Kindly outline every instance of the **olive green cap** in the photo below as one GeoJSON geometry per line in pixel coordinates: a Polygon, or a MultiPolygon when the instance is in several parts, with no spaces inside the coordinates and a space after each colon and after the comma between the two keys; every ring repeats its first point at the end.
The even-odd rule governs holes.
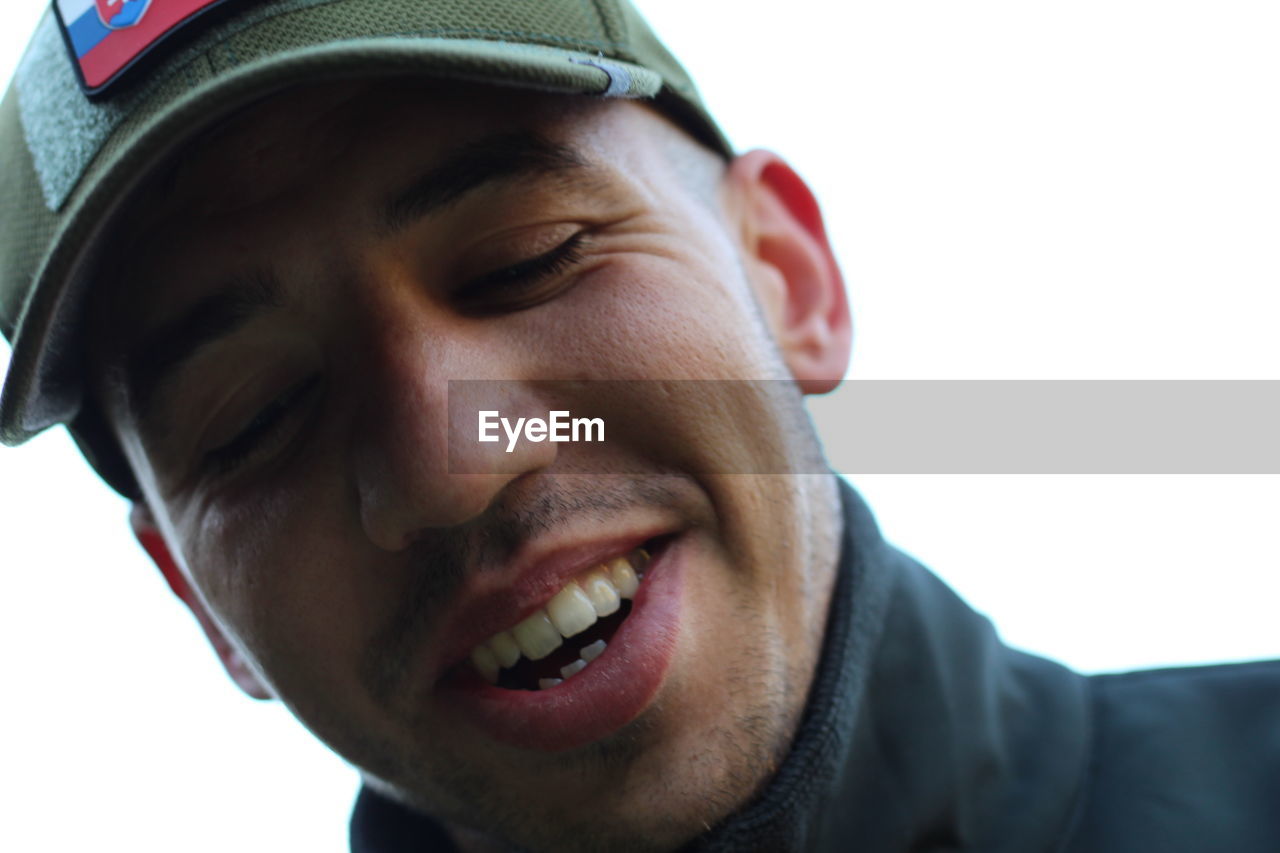
{"type": "Polygon", "coordinates": [[[699,140],[727,156],[731,148],[705,109],[689,77],[627,0],[224,0],[169,35],[100,92],[87,94],[70,39],[52,8],[41,21],[0,106],[0,329],[13,346],[12,358],[0,395],[0,442],[16,446],[56,423],[67,423],[89,459],[109,483],[127,494],[135,491],[129,473],[91,407],[84,405],[82,334],[83,308],[109,223],[130,192],[157,162],[220,118],[272,92],[305,82],[364,77],[418,75],[568,93],[647,99],[699,140]]]}

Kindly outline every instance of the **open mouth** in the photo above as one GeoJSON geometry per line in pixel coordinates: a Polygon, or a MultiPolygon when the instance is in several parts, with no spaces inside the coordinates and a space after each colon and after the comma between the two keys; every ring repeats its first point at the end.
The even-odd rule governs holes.
{"type": "Polygon", "coordinates": [[[588,668],[607,648],[615,633],[631,613],[632,603],[655,552],[666,543],[657,538],[628,553],[615,556],[586,570],[568,582],[543,606],[520,622],[496,634],[472,650],[469,663],[485,681],[503,689],[533,691],[553,689],[588,668]]]}
{"type": "MultiPolygon", "coordinates": [[[[556,579],[525,599],[524,607],[507,611],[513,623],[491,635],[449,668],[435,696],[440,711],[487,738],[522,750],[559,751],[577,748],[611,736],[636,719],[655,699],[675,658],[681,627],[683,576],[697,553],[685,531],[672,531],[644,539],[627,537],[611,546],[595,549],[580,562],[571,550],[557,557],[566,571],[543,568],[556,579]],[[541,603],[531,614],[528,607],[541,603]]],[[[466,619],[488,618],[481,598],[466,619]]],[[[469,622],[462,622],[453,630],[466,631],[469,622]]],[[[483,633],[502,625],[491,621],[483,633]]]]}

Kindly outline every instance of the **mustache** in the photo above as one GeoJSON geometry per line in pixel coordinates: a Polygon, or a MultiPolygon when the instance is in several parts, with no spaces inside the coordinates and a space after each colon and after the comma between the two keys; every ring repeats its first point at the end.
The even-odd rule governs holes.
{"type": "Polygon", "coordinates": [[[455,528],[422,530],[411,547],[411,573],[405,597],[370,643],[362,668],[365,687],[383,705],[398,693],[410,671],[410,661],[421,660],[420,651],[429,638],[434,619],[453,600],[465,580],[475,573],[502,570],[522,545],[576,521],[604,521],[624,511],[640,507],[677,505],[683,475],[656,475],[640,477],[617,478],[594,475],[558,475],[540,480],[536,495],[518,489],[502,495],[480,515],[455,528]]]}

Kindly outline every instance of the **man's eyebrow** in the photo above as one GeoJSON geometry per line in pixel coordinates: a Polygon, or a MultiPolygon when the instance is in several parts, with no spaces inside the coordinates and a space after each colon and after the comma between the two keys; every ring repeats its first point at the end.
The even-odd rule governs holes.
{"type": "Polygon", "coordinates": [[[280,304],[280,285],[274,274],[266,270],[256,270],[233,278],[174,319],[163,324],[149,334],[124,360],[127,400],[134,418],[143,423],[149,416],[157,389],[183,363],[209,344],[232,333],[255,315],[280,304]]]}
{"type": "Polygon", "coordinates": [[[448,156],[445,160],[388,200],[382,212],[383,225],[390,231],[396,231],[455,202],[468,193],[491,181],[538,175],[549,175],[585,168],[588,164],[573,148],[550,141],[529,130],[488,137],[466,144],[448,156]]]}

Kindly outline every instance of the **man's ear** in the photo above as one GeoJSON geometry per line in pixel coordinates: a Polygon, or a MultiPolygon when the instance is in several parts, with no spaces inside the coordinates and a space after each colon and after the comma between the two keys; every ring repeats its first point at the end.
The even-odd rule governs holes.
{"type": "Polygon", "coordinates": [[[177,564],[168,545],[159,529],[149,508],[141,502],[135,502],[130,513],[130,523],[137,540],[159,569],[172,591],[192,612],[231,678],[249,696],[259,699],[273,699],[272,694],[253,672],[219,627],[177,564]]]}
{"type": "Polygon", "coordinates": [[[757,149],[737,157],[730,165],[726,176],[732,201],[737,207],[748,264],[748,271],[786,364],[804,393],[826,393],[840,383],[848,366],[852,334],[852,324],[842,277],[828,240],[817,201],[805,182],[777,154],[757,149]]]}

